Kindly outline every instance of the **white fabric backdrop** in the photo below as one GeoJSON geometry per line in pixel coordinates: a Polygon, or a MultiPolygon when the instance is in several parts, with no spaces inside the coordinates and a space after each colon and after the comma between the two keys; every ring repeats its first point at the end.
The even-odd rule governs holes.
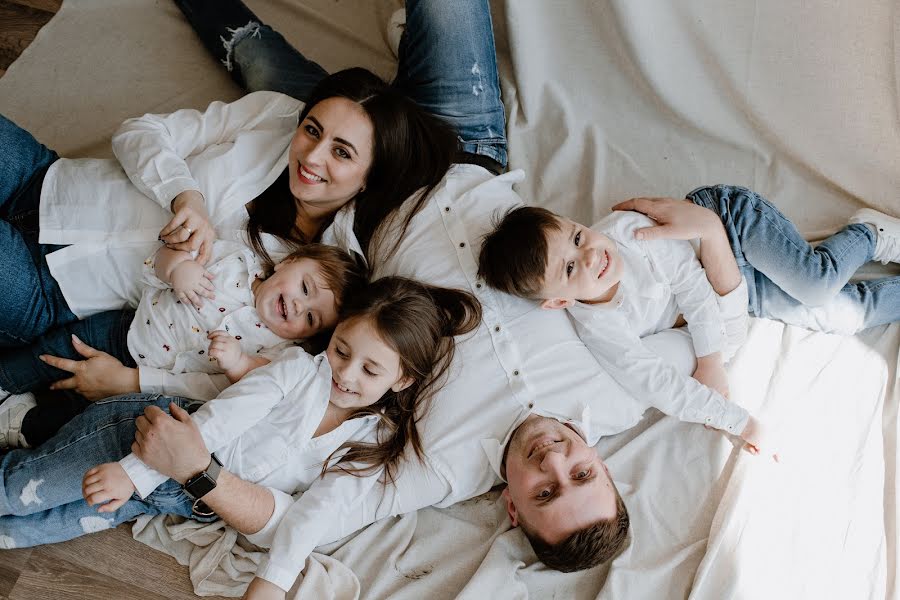
{"type": "MultiPolygon", "coordinates": [[[[897,450],[900,326],[880,327],[850,339],[818,334],[758,320],[731,369],[734,399],[782,426],[781,465],[740,453],[722,435],[651,414],[636,428],[599,445],[631,510],[634,536],[630,548],[611,565],[578,574],[551,573],[537,563],[521,533],[510,529],[496,491],[444,510],[431,509],[378,523],[314,556],[297,598],[684,598],[811,598],[897,599],[897,450]]],[[[495,0],[493,7],[509,126],[511,166],[524,168],[530,177],[517,189],[524,198],[591,223],[614,202],[635,195],[682,195],[698,185],[723,182],[747,185],[769,197],[814,240],[839,227],[856,208],[867,205],[900,215],[900,112],[898,80],[900,18],[891,0],[834,0],[826,4],[801,1],[495,0]]],[[[69,0],[0,81],[0,110],[64,156],[109,156],[109,136],[124,118],[236,98],[241,93],[203,49],[173,4],[162,0],[69,0]]],[[[362,64],[389,78],[395,67],[384,29],[396,0],[255,0],[247,4],[328,70],[362,64]]],[[[134,535],[190,564],[197,593],[239,593],[260,555],[235,546],[235,535],[219,526],[170,525],[140,521],[134,535]]]]}

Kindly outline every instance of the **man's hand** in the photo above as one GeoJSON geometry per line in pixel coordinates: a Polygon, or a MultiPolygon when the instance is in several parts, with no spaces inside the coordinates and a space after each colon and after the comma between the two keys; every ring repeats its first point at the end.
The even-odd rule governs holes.
{"type": "Polygon", "coordinates": [[[244,600],[283,600],[286,596],[286,592],[273,583],[259,577],[255,577],[252,581],[243,597],[244,600]]]}
{"type": "Polygon", "coordinates": [[[699,382],[714,390],[726,398],[729,398],[729,389],[727,373],[722,362],[720,353],[717,352],[697,359],[697,367],[693,374],[693,378],[699,382]]]}
{"type": "Polygon", "coordinates": [[[90,506],[101,504],[98,508],[98,512],[113,512],[125,504],[131,497],[135,491],[135,486],[119,463],[104,463],[87,471],[84,476],[82,486],[82,493],[84,498],[90,506]]]}
{"type": "Polygon", "coordinates": [[[137,418],[135,440],[131,447],[136,456],[153,469],[183,484],[190,478],[206,469],[211,459],[199,430],[187,412],[174,403],[170,403],[171,417],[155,405],[145,408],[144,415],[137,418]]]}
{"type": "Polygon", "coordinates": [[[612,210],[630,210],[642,213],[656,221],[660,225],[635,230],[635,238],[641,240],[675,239],[680,240],[703,239],[712,235],[725,234],[718,216],[711,211],[686,200],[678,200],[671,198],[634,198],[613,206],[612,210]]]}
{"type": "Polygon", "coordinates": [[[210,223],[203,196],[198,190],[186,190],[174,198],[170,206],[174,216],[160,232],[159,239],[172,249],[181,250],[190,252],[197,251],[196,261],[203,266],[208,262],[216,236],[215,231],[210,223]]]}
{"type": "Polygon", "coordinates": [[[215,299],[214,287],[211,281],[214,277],[196,260],[184,260],[175,266],[170,275],[170,284],[178,299],[185,303],[189,303],[199,309],[203,305],[202,298],[215,299]]]}
{"type": "Polygon", "coordinates": [[[74,349],[87,360],[74,360],[48,355],[40,355],[41,360],[59,369],[73,373],[72,377],[55,382],[49,388],[54,390],[73,389],[90,401],[127,393],[136,393],[140,391],[139,374],[137,369],[125,367],[118,359],[104,352],[95,349],[82,342],[77,336],[71,335],[74,349]]]}

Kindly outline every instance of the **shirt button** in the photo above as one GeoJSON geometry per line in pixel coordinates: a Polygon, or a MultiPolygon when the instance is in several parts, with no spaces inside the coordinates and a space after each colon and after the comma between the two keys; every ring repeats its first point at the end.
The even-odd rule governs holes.
{"type": "Polygon", "coordinates": [[[481,289],[482,288],[482,284],[480,283],[476,283],[476,287],[477,289],[481,289]]]}
{"type": "Polygon", "coordinates": [[[534,407],[534,403],[533,402],[529,402],[528,406],[530,410],[531,409],[534,407]]]}
{"type": "Polygon", "coordinates": [[[502,328],[498,325],[494,327],[494,331],[497,332],[499,332],[501,329],[502,328]]]}
{"type": "Polygon", "coordinates": [[[461,242],[459,245],[460,248],[465,248],[466,245],[465,242],[461,242]]]}
{"type": "Polygon", "coordinates": [[[518,376],[520,373],[520,371],[518,370],[514,370],[513,373],[514,376],[518,376]]]}
{"type": "Polygon", "coordinates": [[[450,210],[450,207],[445,207],[445,212],[450,212],[451,208],[450,210]]]}

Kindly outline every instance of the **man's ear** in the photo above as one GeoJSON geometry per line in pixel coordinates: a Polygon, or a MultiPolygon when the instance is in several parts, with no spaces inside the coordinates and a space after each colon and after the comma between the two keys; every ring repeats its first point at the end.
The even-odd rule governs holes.
{"type": "Polygon", "coordinates": [[[415,380],[411,377],[401,377],[395,384],[391,386],[391,390],[395,392],[399,392],[407,388],[413,384],[415,380]]]}
{"type": "Polygon", "coordinates": [[[509,515],[512,527],[515,527],[519,525],[517,514],[517,510],[509,492],[509,488],[508,486],[503,490],[502,495],[505,500],[507,504],[507,511],[509,515]]]}
{"type": "Polygon", "coordinates": [[[545,309],[560,309],[567,308],[575,302],[571,299],[561,298],[552,298],[550,299],[546,299],[541,302],[541,307],[545,309]]]}

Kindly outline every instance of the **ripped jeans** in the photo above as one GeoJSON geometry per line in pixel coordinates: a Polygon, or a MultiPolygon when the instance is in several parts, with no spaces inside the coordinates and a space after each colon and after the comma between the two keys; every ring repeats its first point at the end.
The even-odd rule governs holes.
{"type": "MultiPolygon", "coordinates": [[[[448,122],[457,130],[461,151],[495,161],[501,170],[507,163],[507,144],[505,134],[505,113],[501,99],[489,0],[406,0],[406,28],[400,40],[398,72],[393,84],[426,110],[448,122]]],[[[262,90],[278,91],[305,101],[312,89],[328,72],[293,47],[276,31],[263,23],[239,0],[175,0],[207,49],[223,63],[237,83],[250,92],[262,90]]]]}
{"type": "Polygon", "coordinates": [[[60,429],[56,436],[37,448],[13,450],[0,459],[0,542],[0,549],[19,548],[64,541],[113,527],[144,514],[174,514],[205,522],[216,520],[215,516],[202,518],[192,514],[193,501],[176,481],[169,479],[143,500],[136,494],[114,513],[100,513],[83,499],[81,489],[82,480],[86,470],[103,463],[117,461],[129,454],[135,434],[135,420],[150,405],[156,405],[166,412],[171,401],[185,408],[190,401],[184,399],[136,394],[110,398],[95,403],[60,429]]]}

